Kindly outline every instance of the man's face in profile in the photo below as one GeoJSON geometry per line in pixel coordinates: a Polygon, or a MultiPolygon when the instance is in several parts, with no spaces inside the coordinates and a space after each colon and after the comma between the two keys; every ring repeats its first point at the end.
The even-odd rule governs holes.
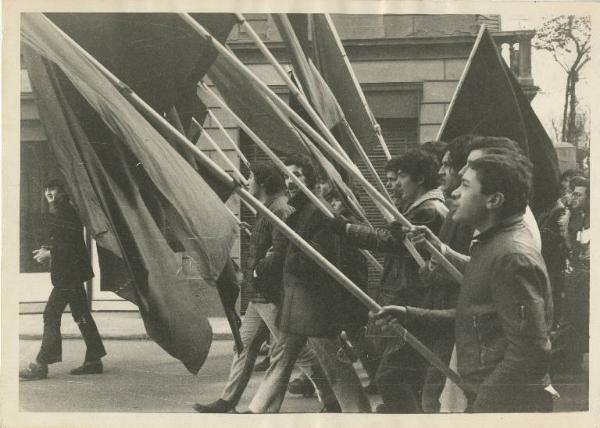
{"type": "Polygon", "coordinates": [[[48,203],[52,203],[57,201],[61,199],[65,194],[63,190],[57,187],[50,187],[45,189],[44,194],[45,197],[48,203]]]}

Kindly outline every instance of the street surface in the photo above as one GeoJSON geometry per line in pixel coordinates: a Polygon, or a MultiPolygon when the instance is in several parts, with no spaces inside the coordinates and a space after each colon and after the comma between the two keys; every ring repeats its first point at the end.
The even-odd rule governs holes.
{"type": "MultiPolygon", "coordinates": [[[[192,405],[196,402],[206,403],[218,399],[227,379],[231,361],[233,342],[229,340],[214,340],[207,362],[197,376],[190,375],[182,364],[168,355],[151,340],[105,340],[105,346],[109,355],[103,359],[105,371],[100,375],[73,376],[68,373],[71,369],[80,365],[83,359],[85,347],[82,340],[63,340],[63,362],[50,366],[49,378],[45,380],[20,382],[19,394],[21,411],[63,412],[141,412],[174,413],[193,412],[192,405]]],[[[579,374],[555,376],[552,382],[563,398],[556,402],[555,411],[574,411],[587,409],[587,371],[579,374]]],[[[315,397],[309,398],[287,394],[281,412],[320,412],[321,406],[315,397]]],[[[24,367],[35,357],[41,342],[37,340],[20,340],[20,366],[24,367]]],[[[241,412],[245,411],[264,374],[255,372],[237,410],[241,412]]],[[[373,407],[382,401],[378,395],[371,395],[371,402],[373,407]]],[[[366,376],[361,369],[361,377],[366,384],[366,376]]]]}

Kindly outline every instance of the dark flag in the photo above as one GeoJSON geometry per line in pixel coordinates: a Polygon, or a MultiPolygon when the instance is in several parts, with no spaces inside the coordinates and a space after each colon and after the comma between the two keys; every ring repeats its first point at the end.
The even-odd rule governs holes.
{"type": "Polygon", "coordinates": [[[438,139],[448,141],[458,136],[467,134],[506,137],[516,141],[534,164],[534,182],[531,208],[537,216],[552,206],[558,196],[558,160],[551,140],[535,114],[516,79],[502,58],[488,29],[482,28],[478,37],[438,134],[438,139]]]}
{"type": "MultiPolygon", "coordinates": [[[[337,100],[344,114],[346,119],[365,151],[370,153],[376,147],[381,145],[383,141],[380,128],[367,103],[366,99],[349,61],[330,16],[325,14],[311,14],[313,48],[312,52],[315,65],[337,100]]],[[[291,18],[293,24],[295,18],[291,18]]]]}
{"type": "Polygon", "coordinates": [[[97,243],[102,280],[113,280],[112,289],[138,305],[148,334],[165,350],[183,362],[190,371],[196,373],[205,361],[212,338],[210,325],[198,306],[203,294],[221,281],[237,231],[236,223],[215,192],[94,66],[85,56],[71,46],[50,21],[40,14],[23,14],[21,32],[26,49],[24,54],[42,120],[49,136],[49,144],[56,157],[74,201],[87,227],[97,243]],[[182,278],[177,253],[183,249],[195,260],[199,274],[193,281],[182,278]],[[168,229],[161,227],[162,221],[170,224],[168,229]]]}

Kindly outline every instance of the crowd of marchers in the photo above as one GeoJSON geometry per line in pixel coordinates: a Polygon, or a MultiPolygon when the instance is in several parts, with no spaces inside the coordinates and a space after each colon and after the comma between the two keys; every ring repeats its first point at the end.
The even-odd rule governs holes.
{"type": "MultiPolygon", "coordinates": [[[[448,142],[431,142],[389,160],[385,167],[386,187],[396,206],[413,227],[392,221],[385,229],[366,226],[346,203],[348,196],[327,181],[309,157],[293,156],[286,159],[287,176],[272,163],[251,164],[248,190],[286,224],[363,290],[368,290],[368,262],[362,250],[383,256],[383,268],[375,299],[382,309],[372,313],[260,213],[253,222],[242,283],[249,301],[239,330],[243,347],[235,349],[229,376],[220,398],[208,404],[195,404],[195,411],[207,413],[234,412],[248,384],[260,353],[268,342],[268,355],[262,363],[265,375],[249,405],[249,413],[277,413],[287,392],[310,396],[316,391],[324,412],[432,413],[439,412],[550,412],[559,393],[552,387],[552,375],[561,370],[578,370],[588,349],[590,240],[589,179],[584,171],[568,170],[561,175],[561,195],[552,208],[535,216],[529,205],[532,194],[532,164],[515,142],[507,138],[465,135],[448,142]],[[458,387],[405,339],[405,328],[463,379],[458,387]],[[289,176],[293,175],[330,205],[334,218],[324,215],[289,176]],[[432,246],[463,275],[459,282],[430,250],[432,246]],[[364,387],[353,365],[359,360],[370,379],[364,387]],[[383,403],[373,409],[368,395],[379,394],[383,403]],[[289,381],[296,365],[303,375],[289,381]],[[415,247],[423,261],[419,263],[410,247],[415,247]]],[[[44,189],[51,216],[47,243],[33,253],[39,263],[51,263],[52,293],[44,314],[44,335],[37,359],[20,373],[21,379],[46,379],[49,365],[61,360],[60,317],[68,303],[88,345],[84,364],[72,374],[101,374],[104,349],[87,304],[83,282],[93,275],[84,251],[83,227],[61,183],[51,182],[44,189]]]]}
{"type": "Polygon", "coordinates": [[[253,227],[243,286],[253,291],[241,327],[244,350],[235,353],[227,384],[219,400],[193,406],[199,412],[234,412],[245,389],[264,341],[269,341],[268,357],[263,360],[264,377],[248,408],[250,413],[279,413],[286,393],[310,395],[316,390],[324,412],[430,413],[435,412],[549,412],[558,393],[551,384],[553,372],[580,368],[588,341],[589,287],[589,180],[582,171],[568,170],[561,176],[561,196],[550,210],[534,217],[529,204],[532,193],[532,165],[515,142],[506,138],[465,135],[448,142],[431,142],[388,161],[384,169],[388,190],[401,213],[414,225],[410,229],[396,221],[381,229],[362,224],[344,203],[345,196],[327,182],[319,181],[319,171],[308,157],[288,157],[287,170],[329,203],[336,215],[332,220],[323,214],[296,185],[272,164],[253,164],[249,190],[356,284],[367,289],[367,262],[360,249],[383,255],[383,270],[375,299],[384,309],[372,314],[264,218],[258,217],[253,227]],[[460,389],[402,338],[405,328],[462,377],[460,389]],[[426,248],[431,244],[464,275],[460,284],[426,248]],[[370,379],[364,388],[352,362],[360,360],[370,379]],[[426,263],[421,267],[406,246],[407,240],[416,247],[426,263]],[[368,395],[379,394],[383,403],[372,409],[368,395]],[[303,375],[289,382],[295,364],[303,375]]]}

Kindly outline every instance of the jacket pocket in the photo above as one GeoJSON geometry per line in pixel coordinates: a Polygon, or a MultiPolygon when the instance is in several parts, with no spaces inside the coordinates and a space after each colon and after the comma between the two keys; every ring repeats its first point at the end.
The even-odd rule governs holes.
{"type": "Polygon", "coordinates": [[[497,312],[484,313],[486,314],[473,315],[473,325],[476,333],[479,358],[479,363],[482,368],[494,367],[503,357],[506,347],[506,341],[504,337],[503,331],[497,312]]]}
{"type": "Polygon", "coordinates": [[[549,327],[546,315],[545,302],[542,300],[528,300],[518,302],[519,320],[519,331],[522,335],[538,338],[545,338],[548,334],[549,327]]]}

